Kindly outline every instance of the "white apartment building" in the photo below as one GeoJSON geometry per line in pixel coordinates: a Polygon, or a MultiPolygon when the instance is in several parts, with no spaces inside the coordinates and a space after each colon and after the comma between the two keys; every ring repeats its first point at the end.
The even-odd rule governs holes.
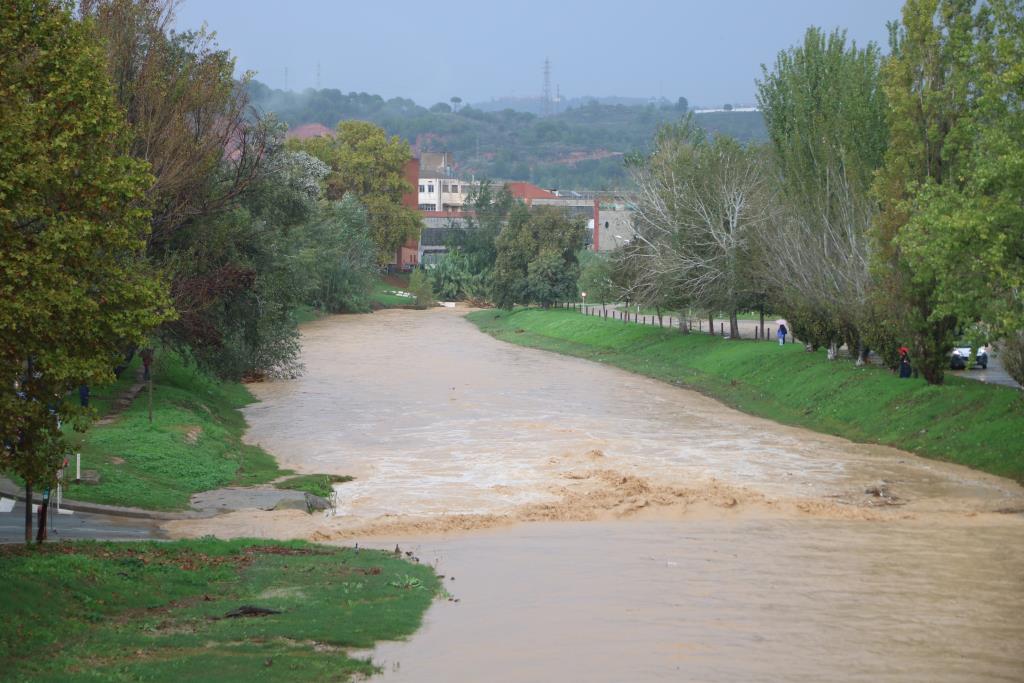
{"type": "Polygon", "coordinates": [[[418,198],[419,209],[423,211],[463,211],[471,189],[471,183],[454,177],[419,177],[418,198]]]}
{"type": "Polygon", "coordinates": [[[420,155],[420,174],[418,190],[418,204],[421,211],[463,211],[474,183],[459,179],[454,171],[452,156],[446,152],[439,153],[425,152],[420,155]]]}

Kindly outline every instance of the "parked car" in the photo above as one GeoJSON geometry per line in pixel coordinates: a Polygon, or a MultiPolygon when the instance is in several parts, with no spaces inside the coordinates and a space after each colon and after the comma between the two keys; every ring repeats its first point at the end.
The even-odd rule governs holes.
{"type": "MultiPolygon", "coordinates": [[[[950,360],[950,368],[954,370],[961,370],[966,368],[970,358],[971,347],[958,347],[953,350],[950,360]]],[[[974,365],[983,369],[987,369],[988,359],[986,351],[978,347],[974,365]]]]}

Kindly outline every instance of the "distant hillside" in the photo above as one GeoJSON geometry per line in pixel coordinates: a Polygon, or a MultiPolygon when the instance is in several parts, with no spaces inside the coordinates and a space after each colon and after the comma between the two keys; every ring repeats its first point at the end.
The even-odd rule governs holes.
{"type": "MultiPolygon", "coordinates": [[[[603,104],[593,100],[548,117],[507,109],[488,113],[468,105],[453,113],[445,104],[426,109],[405,98],[385,99],[365,93],[343,93],[337,89],[307,90],[301,93],[271,89],[255,81],[250,86],[251,103],[263,112],[272,112],[292,127],[315,122],[332,128],[342,119],[368,120],[409,141],[416,151],[451,151],[463,176],[528,180],[542,186],[566,189],[617,189],[629,184],[622,162],[624,154],[647,150],[659,125],[678,120],[686,111],[679,106],[666,103],[641,105],[603,104]]],[[[745,142],[763,142],[768,138],[760,112],[722,112],[696,114],[696,121],[709,131],[731,135],[745,142]]]]}
{"type": "MultiPolygon", "coordinates": [[[[583,106],[595,101],[600,104],[609,105],[644,106],[651,104],[658,106],[666,106],[670,105],[669,101],[663,98],[651,98],[607,96],[598,97],[586,96],[563,99],[552,105],[555,112],[561,112],[573,108],[583,106]]],[[[487,101],[475,102],[471,106],[484,112],[492,112],[510,109],[520,112],[532,113],[540,115],[544,112],[544,101],[540,96],[524,97],[505,96],[487,101]]]]}

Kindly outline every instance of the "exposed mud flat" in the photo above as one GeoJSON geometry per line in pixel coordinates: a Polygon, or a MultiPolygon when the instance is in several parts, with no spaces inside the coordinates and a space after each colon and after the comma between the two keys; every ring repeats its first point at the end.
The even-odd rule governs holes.
{"type": "Polygon", "coordinates": [[[303,328],[305,377],[252,386],[261,402],[248,408],[249,436],[298,471],[355,475],[357,480],[340,485],[337,516],[249,510],[165,525],[172,536],[254,536],[399,545],[460,580],[447,586],[461,602],[437,604],[411,643],[381,647],[375,657],[387,663],[387,679],[425,681],[656,680],[1024,680],[1024,489],[1010,481],[888,448],[855,443],[741,414],[701,395],[585,361],[507,345],[479,333],[454,310],[398,311],[324,319],[303,328]]]}

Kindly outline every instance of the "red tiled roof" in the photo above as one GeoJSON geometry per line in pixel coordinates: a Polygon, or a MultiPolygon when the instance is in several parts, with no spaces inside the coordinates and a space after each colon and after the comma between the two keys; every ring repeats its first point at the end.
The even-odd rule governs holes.
{"type": "Polygon", "coordinates": [[[526,182],[508,182],[505,185],[514,197],[525,200],[540,199],[547,199],[556,198],[555,194],[530,183],[526,182]]]}

